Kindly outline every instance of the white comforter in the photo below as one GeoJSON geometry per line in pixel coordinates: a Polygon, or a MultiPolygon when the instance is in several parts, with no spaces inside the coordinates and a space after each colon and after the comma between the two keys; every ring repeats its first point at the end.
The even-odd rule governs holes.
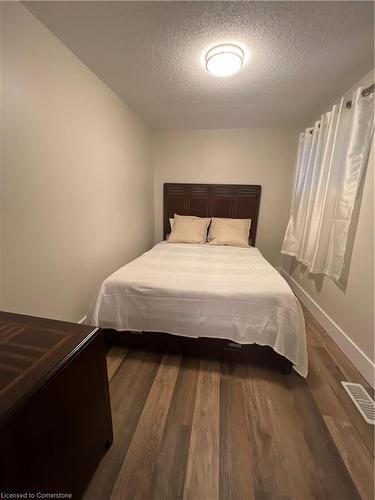
{"type": "Polygon", "coordinates": [[[151,250],[118,270],[105,280],[90,308],[87,322],[97,326],[122,330],[163,332],[190,337],[211,337],[228,339],[241,344],[253,343],[270,346],[277,352],[292,361],[295,369],[302,377],[307,375],[307,356],[303,314],[299,302],[284,279],[262,256],[258,249],[203,245],[181,244],[163,242],[154,246],[151,250]]]}

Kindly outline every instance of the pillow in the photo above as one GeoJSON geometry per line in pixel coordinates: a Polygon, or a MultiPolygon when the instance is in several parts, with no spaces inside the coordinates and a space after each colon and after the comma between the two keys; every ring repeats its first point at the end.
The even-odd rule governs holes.
{"type": "Polygon", "coordinates": [[[207,236],[207,229],[211,220],[210,218],[203,218],[191,216],[182,216],[175,214],[174,217],[174,221],[171,233],[168,239],[168,242],[181,243],[205,243],[207,236]]]}
{"type": "Polygon", "coordinates": [[[251,223],[251,219],[242,219],[220,218],[212,218],[209,236],[209,244],[214,245],[227,245],[241,247],[249,247],[249,234],[251,223]]]}

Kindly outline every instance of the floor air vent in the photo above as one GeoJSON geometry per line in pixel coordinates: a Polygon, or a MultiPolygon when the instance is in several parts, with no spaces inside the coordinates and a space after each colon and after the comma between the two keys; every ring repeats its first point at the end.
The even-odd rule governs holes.
{"type": "Polygon", "coordinates": [[[367,423],[375,425],[375,405],[374,401],[362,385],[357,383],[341,382],[344,388],[348,394],[367,423]]]}

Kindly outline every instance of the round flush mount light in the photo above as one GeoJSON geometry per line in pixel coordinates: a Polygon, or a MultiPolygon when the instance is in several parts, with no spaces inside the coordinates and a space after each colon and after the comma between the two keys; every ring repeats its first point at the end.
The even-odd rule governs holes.
{"type": "Polygon", "coordinates": [[[232,44],[221,44],[212,48],[206,53],[205,60],[206,68],[208,72],[216,76],[223,77],[231,75],[237,72],[242,68],[244,57],[244,51],[239,46],[232,44]]]}

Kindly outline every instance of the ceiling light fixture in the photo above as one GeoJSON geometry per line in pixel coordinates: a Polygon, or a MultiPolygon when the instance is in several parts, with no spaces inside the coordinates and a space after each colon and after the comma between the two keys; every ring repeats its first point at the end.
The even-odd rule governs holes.
{"type": "Polygon", "coordinates": [[[208,72],[216,76],[223,77],[231,75],[237,72],[242,68],[244,57],[244,51],[239,46],[232,44],[220,44],[210,49],[206,54],[205,58],[206,68],[208,72]]]}

